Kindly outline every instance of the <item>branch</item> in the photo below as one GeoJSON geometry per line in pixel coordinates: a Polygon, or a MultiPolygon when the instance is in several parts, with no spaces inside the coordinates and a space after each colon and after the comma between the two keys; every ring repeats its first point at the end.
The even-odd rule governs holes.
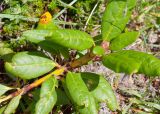
{"type": "Polygon", "coordinates": [[[95,55],[92,53],[87,53],[87,54],[75,60],[70,63],[71,68],[76,68],[88,63],[89,61],[93,59],[96,55],[95,55]]]}
{"type": "MultiPolygon", "coordinates": [[[[92,50],[85,55],[71,62],[70,65],[71,68],[76,68],[86,64],[91,60],[95,58],[95,61],[98,61],[100,60],[100,57],[92,53],[92,50]],[[96,60],[96,56],[98,59],[96,60]]],[[[104,40],[101,44],[101,47],[106,51],[104,52],[108,52],[109,48],[109,42],[105,41],[104,40]]]]}
{"type": "MultiPolygon", "coordinates": [[[[39,86],[40,85],[45,81],[50,78],[50,77],[54,75],[55,76],[62,75],[66,70],[66,68],[64,67],[60,67],[60,68],[56,70],[41,78],[28,85],[27,85],[13,93],[10,94],[2,99],[0,99],[0,104],[5,101],[7,101],[19,95],[19,94],[23,95],[25,94],[32,89],[39,86]]],[[[76,68],[88,63],[88,62],[94,58],[96,56],[92,53],[87,53],[87,54],[78,59],[75,60],[70,63],[71,68],[76,68]]]]}
{"type": "Polygon", "coordinates": [[[5,101],[9,100],[19,95],[19,94],[23,95],[32,89],[40,85],[45,81],[50,78],[50,77],[54,75],[55,76],[61,75],[65,72],[66,68],[62,67],[58,69],[43,77],[28,85],[27,85],[15,92],[10,94],[10,95],[7,96],[2,99],[0,99],[0,103],[4,102],[5,101]]]}
{"type": "Polygon", "coordinates": [[[90,14],[86,22],[84,27],[84,31],[85,31],[90,20],[94,12],[98,5],[100,1],[98,1],[95,5],[90,14]]]}
{"type": "MultiPolygon", "coordinates": [[[[55,76],[61,75],[65,72],[67,68],[59,66],[59,69],[56,70],[43,77],[28,85],[27,85],[13,93],[10,94],[2,99],[0,99],[0,104],[5,101],[9,100],[19,95],[19,94],[23,95],[25,94],[32,89],[39,86],[40,85],[45,81],[50,78],[50,77],[54,75],[55,76]]],[[[88,63],[88,62],[96,57],[96,55],[91,52],[88,52],[87,54],[69,63],[69,64],[71,68],[76,68],[88,63]]],[[[103,42],[102,45],[103,43],[102,47],[108,49],[108,43],[103,42]]]]}
{"type": "MultiPolygon", "coordinates": [[[[53,16],[53,19],[56,19],[57,18],[66,11],[67,8],[65,8],[62,10],[57,14],[53,16]]],[[[73,4],[77,2],[77,0],[73,0],[72,2],[68,4],[68,6],[72,6],[73,4]]]]}

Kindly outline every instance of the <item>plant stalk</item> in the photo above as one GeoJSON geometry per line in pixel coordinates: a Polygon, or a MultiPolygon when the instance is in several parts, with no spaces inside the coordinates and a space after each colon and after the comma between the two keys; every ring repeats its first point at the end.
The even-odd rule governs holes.
{"type": "MultiPolygon", "coordinates": [[[[39,86],[40,85],[45,81],[51,77],[51,76],[55,76],[62,75],[66,70],[66,68],[64,67],[58,67],[60,68],[56,70],[37,80],[30,84],[25,86],[22,88],[10,94],[2,99],[0,99],[0,104],[5,101],[7,101],[19,95],[19,94],[23,95],[25,94],[32,89],[39,86]]],[[[87,53],[87,54],[78,59],[75,60],[70,63],[70,67],[72,68],[76,68],[88,63],[89,61],[93,59],[96,55],[95,55],[92,53],[87,53]]]]}
{"type": "Polygon", "coordinates": [[[89,61],[93,59],[96,55],[95,55],[92,53],[87,53],[87,54],[83,56],[78,59],[75,60],[70,63],[71,68],[76,68],[88,63],[89,61]]]}
{"type": "Polygon", "coordinates": [[[61,75],[65,72],[66,68],[62,67],[54,71],[39,79],[28,85],[27,85],[13,93],[10,94],[2,99],[0,99],[0,104],[5,101],[9,100],[19,95],[19,94],[24,95],[25,94],[32,89],[40,85],[45,81],[51,77],[52,76],[56,76],[61,75]]]}

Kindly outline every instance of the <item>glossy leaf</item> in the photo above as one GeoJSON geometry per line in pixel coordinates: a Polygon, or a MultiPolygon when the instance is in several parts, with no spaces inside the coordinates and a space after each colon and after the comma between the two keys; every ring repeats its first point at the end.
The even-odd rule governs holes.
{"type": "Polygon", "coordinates": [[[116,38],[112,40],[110,45],[110,49],[116,51],[120,50],[132,43],[139,37],[139,32],[128,32],[124,33],[120,35],[116,38]]]}
{"type": "Polygon", "coordinates": [[[116,111],[114,110],[118,109],[118,105],[115,94],[114,93],[111,86],[110,85],[103,76],[98,75],[93,73],[89,73],[85,72],[86,73],[81,73],[82,78],[87,86],[89,90],[99,103],[100,102],[105,102],[109,108],[113,111],[116,111]]]}
{"type": "Polygon", "coordinates": [[[92,40],[91,36],[84,32],[77,30],[61,29],[57,30],[55,30],[52,35],[51,37],[47,37],[46,39],[50,41],[58,44],[68,48],[80,50],[84,50],[89,48],[92,47],[93,43],[94,44],[93,38],[92,40]]]}
{"type": "Polygon", "coordinates": [[[160,64],[160,59],[157,58],[150,54],[144,53],[145,52],[141,52],[129,50],[127,51],[122,51],[118,53],[123,54],[125,55],[123,56],[129,56],[127,57],[132,58],[136,60],[137,61],[141,61],[141,66],[138,72],[138,73],[142,73],[147,75],[150,76],[160,76],[160,66],[159,68],[160,64]]]}
{"type": "Polygon", "coordinates": [[[0,97],[2,95],[9,90],[14,89],[9,87],[8,87],[1,84],[0,85],[0,97]]]}
{"type": "Polygon", "coordinates": [[[65,92],[60,89],[56,89],[57,96],[57,100],[56,105],[63,105],[70,104],[70,102],[65,92]]]}
{"type": "Polygon", "coordinates": [[[52,31],[46,30],[30,30],[23,32],[22,37],[23,38],[24,38],[29,41],[34,43],[38,43],[46,39],[44,38],[47,37],[48,37],[52,35],[52,31]]]}
{"type": "Polygon", "coordinates": [[[37,29],[40,30],[55,30],[59,28],[53,23],[55,22],[50,22],[46,24],[38,23],[37,29]]]}
{"type": "Polygon", "coordinates": [[[90,48],[94,43],[93,38],[92,40],[91,36],[84,32],[76,30],[62,29],[58,29],[60,30],[53,30],[55,31],[47,30],[29,30],[24,32],[22,36],[22,38],[26,38],[25,39],[30,41],[34,43],[39,43],[45,40],[45,39],[53,42],[62,46],[67,47],[73,49],[82,50],[90,48]]]}
{"type": "Polygon", "coordinates": [[[0,56],[7,55],[5,54],[13,53],[13,50],[10,48],[0,48],[0,56]]]}
{"type": "Polygon", "coordinates": [[[62,79],[62,85],[65,92],[65,93],[69,99],[72,103],[74,102],[69,92],[68,88],[66,84],[66,79],[62,79]]]}
{"type": "Polygon", "coordinates": [[[102,55],[106,52],[105,51],[101,46],[95,46],[93,49],[93,53],[96,55],[102,55]]]}
{"type": "MultiPolygon", "coordinates": [[[[109,41],[113,39],[119,35],[123,31],[125,27],[128,22],[131,15],[131,9],[132,9],[134,5],[131,6],[130,1],[130,0],[112,0],[112,1],[108,3],[102,19],[102,36],[103,40],[105,40],[109,41]]],[[[136,0],[131,0],[133,1],[134,1],[136,0]]]]}
{"type": "Polygon", "coordinates": [[[35,114],[49,114],[54,106],[57,100],[57,94],[55,90],[55,86],[56,87],[58,86],[58,82],[56,78],[54,77],[52,77],[50,78],[43,83],[41,89],[40,94],[40,98],[36,105],[35,112],[35,114]]]}
{"type": "Polygon", "coordinates": [[[98,113],[96,107],[96,103],[93,96],[91,94],[88,90],[86,86],[81,77],[81,74],[79,73],[74,73],[68,72],[66,79],[66,85],[69,93],[74,103],[77,107],[78,108],[77,110],[82,114],[96,114],[98,113]]]}
{"type": "Polygon", "coordinates": [[[127,6],[128,10],[132,9],[136,6],[137,0],[127,0],[127,6]]]}
{"type": "Polygon", "coordinates": [[[41,53],[37,52],[20,52],[16,54],[13,57],[11,62],[6,62],[5,64],[5,68],[7,72],[15,76],[25,79],[30,79],[38,77],[48,72],[55,67],[55,63],[51,60],[49,59],[41,53]]]}
{"type": "Polygon", "coordinates": [[[128,74],[137,73],[139,69],[140,65],[140,61],[136,61],[135,59],[131,58],[129,58],[120,54],[115,53],[111,53],[113,54],[110,54],[106,56],[103,57],[102,61],[104,66],[108,67],[108,68],[113,70],[118,73],[119,73],[123,72],[128,74]]]}
{"type": "Polygon", "coordinates": [[[90,99],[90,106],[88,107],[77,107],[77,111],[81,114],[98,114],[97,109],[96,111],[97,106],[96,108],[97,104],[91,104],[95,102],[95,100],[92,96],[90,99]],[[95,107],[95,105],[96,105],[96,106],[95,107]],[[93,109],[94,109],[94,110],[93,111],[93,109]]]}
{"type": "Polygon", "coordinates": [[[4,114],[10,114],[15,113],[15,111],[19,104],[21,98],[21,94],[19,94],[19,95],[13,98],[9,103],[7,107],[4,112],[4,114]]]}
{"type": "Polygon", "coordinates": [[[123,50],[125,51],[121,51],[114,53],[107,55],[109,56],[104,56],[103,59],[103,64],[107,67],[115,71],[116,72],[122,72],[130,74],[135,73],[141,73],[145,74],[149,76],[160,76],[160,60],[152,55],[150,54],[145,53],[131,50],[123,50]]]}
{"type": "Polygon", "coordinates": [[[115,26],[114,26],[111,24],[107,22],[104,22],[103,20],[102,29],[102,36],[103,40],[109,41],[113,39],[119,35],[120,35],[122,31],[118,28],[115,26]]]}

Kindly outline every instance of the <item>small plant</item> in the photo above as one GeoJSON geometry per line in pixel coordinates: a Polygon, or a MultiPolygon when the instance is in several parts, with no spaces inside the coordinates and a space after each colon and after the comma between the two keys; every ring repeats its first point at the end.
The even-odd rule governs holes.
{"type": "Polygon", "coordinates": [[[8,94],[5,92],[15,89],[0,84],[0,103],[3,104],[0,110],[2,113],[7,114],[15,113],[15,111],[18,106],[22,96],[32,89],[37,88],[32,94],[34,100],[27,105],[30,105],[29,113],[40,114],[48,114],[56,106],[60,106],[68,104],[73,106],[72,112],[76,112],[82,114],[98,114],[99,102],[105,102],[110,110],[114,111],[119,110],[119,105],[111,86],[101,75],[87,72],[74,72],[76,68],[86,64],[92,60],[102,61],[103,65],[112,70],[118,73],[125,73],[131,75],[135,73],[141,73],[147,76],[160,76],[160,60],[152,55],[145,53],[132,50],[122,50],[127,46],[135,41],[139,36],[139,32],[133,31],[124,31],[125,27],[129,20],[133,9],[136,4],[136,0],[110,0],[107,6],[102,19],[102,34],[94,38],[93,38],[88,34],[82,31],[76,30],[58,28],[52,21],[52,17],[49,12],[43,13],[36,29],[23,32],[19,41],[26,41],[35,44],[38,48],[34,51],[29,51],[15,52],[10,48],[10,44],[6,42],[0,42],[0,53],[1,57],[5,62],[5,69],[11,78],[19,77],[20,79],[27,80],[33,83],[27,84],[23,87],[12,93],[8,94]],[[38,94],[40,98],[35,98],[34,94],[38,94]],[[87,50],[85,54],[81,52],[87,50]],[[36,87],[41,86],[40,90],[36,87]],[[8,104],[5,103],[10,100],[8,104]]]}

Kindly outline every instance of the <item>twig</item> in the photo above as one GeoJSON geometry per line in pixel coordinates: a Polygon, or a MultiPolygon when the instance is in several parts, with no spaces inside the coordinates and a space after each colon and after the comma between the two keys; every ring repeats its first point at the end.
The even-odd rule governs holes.
{"type": "Polygon", "coordinates": [[[94,12],[98,5],[100,1],[98,1],[95,5],[90,14],[86,22],[84,27],[84,31],[85,31],[90,20],[94,12]]]}
{"type": "MultiPolygon", "coordinates": [[[[0,99],[0,104],[4,102],[5,101],[7,101],[19,95],[20,94],[24,95],[25,94],[32,89],[39,86],[40,85],[46,80],[50,78],[50,77],[54,75],[55,76],[62,75],[66,70],[66,68],[64,67],[60,67],[60,68],[54,71],[43,77],[28,85],[27,85],[15,92],[10,94],[2,99],[0,99]]],[[[87,53],[87,54],[78,59],[77,59],[70,63],[70,66],[73,68],[75,68],[87,63],[95,57],[95,55],[91,53],[87,53]]]]}
{"type": "Polygon", "coordinates": [[[21,89],[19,89],[19,90],[15,92],[10,94],[2,99],[0,99],[0,103],[1,103],[8,100],[13,98],[19,95],[20,94],[24,95],[26,93],[32,89],[38,86],[48,79],[52,76],[54,75],[55,76],[62,75],[66,69],[66,68],[61,67],[61,68],[58,69],[43,77],[30,84],[25,86],[21,89]]]}
{"type": "MultiPolygon", "coordinates": [[[[20,94],[24,95],[25,94],[32,89],[39,86],[40,85],[45,81],[50,78],[50,77],[54,75],[54,76],[58,76],[63,74],[67,69],[68,68],[59,66],[59,69],[56,70],[43,77],[28,85],[27,85],[15,92],[10,94],[2,99],[0,99],[0,104],[5,101],[9,100],[19,95],[20,94]]],[[[69,64],[71,68],[76,68],[81,66],[85,64],[86,64],[95,57],[97,56],[95,55],[91,52],[88,52],[87,54],[71,62],[69,63],[71,64],[69,64]]]]}
{"type": "Polygon", "coordinates": [[[61,5],[67,8],[75,9],[73,6],[69,5],[64,2],[60,0],[56,0],[61,4],[63,4],[61,5]]]}
{"type": "Polygon", "coordinates": [[[89,61],[93,59],[96,55],[95,55],[92,53],[87,53],[87,54],[75,60],[70,63],[71,68],[76,68],[88,63],[89,61]]]}
{"type": "MultiPolygon", "coordinates": [[[[58,14],[53,16],[53,19],[56,19],[57,18],[66,11],[67,8],[65,8],[58,13],[58,14]]],[[[77,2],[77,0],[73,0],[72,2],[68,4],[68,6],[72,6],[73,4],[77,2]]]]}
{"type": "MultiPolygon", "coordinates": [[[[102,58],[101,57],[96,55],[92,52],[92,47],[90,51],[91,52],[89,52],[85,55],[71,62],[70,65],[71,68],[76,68],[81,66],[87,64],[90,60],[95,59],[94,61],[98,61],[102,58]]],[[[108,52],[109,48],[109,42],[105,41],[104,40],[101,44],[102,48],[106,51],[104,52],[108,52]]]]}

